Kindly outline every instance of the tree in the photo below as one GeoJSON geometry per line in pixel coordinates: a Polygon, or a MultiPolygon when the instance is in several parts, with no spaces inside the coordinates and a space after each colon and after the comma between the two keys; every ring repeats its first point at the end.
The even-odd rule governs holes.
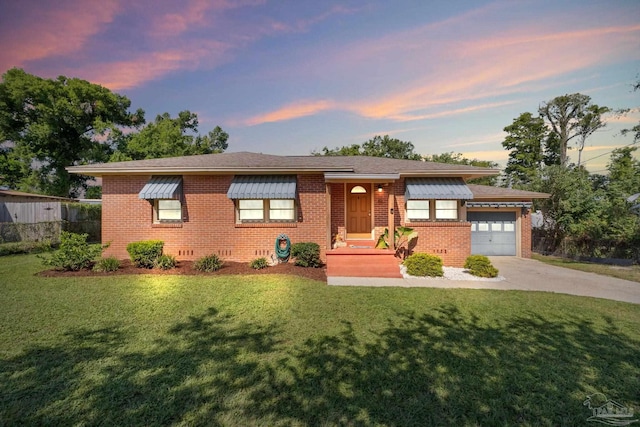
{"type": "Polygon", "coordinates": [[[574,239],[597,238],[603,235],[606,221],[602,214],[606,207],[604,192],[594,190],[590,180],[588,171],[581,167],[554,165],[543,167],[540,178],[533,183],[533,190],[550,193],[550,198],[540,200],[538,205],[543,214],[547,240],[547,250],[555,251],[567,236],[574,239]]]}
{"type": "MultiPolygon", "coordinates": [[[[634,143],[640,142],[640,123],[629,129],[625,129],[621,132],[623,136],[628,134],[629,133],[633,133],[634,137],[634,143]]],[[[640,90],[640,80],[639,80],[634,84],[633,88],[635,92],[636,91],[640,90]]],[[[628,110],[625,110],[621,112],[624,113],[628,112],[628,110]]]]}
{"type": "Polygon", "coordinates": [[[632,156],[638,147],[624,147],[613,150],[607,167],[609,175],[608,184],[605,192],[607,208],[603,210],[602,215],[607,225],[604,240],[611,242],[610,246],[617,247],[618,256],[630,257],[631,256],[640,257],[640,218],[630,211],[631,205],[626,199],[640,190],[640,162],[632,156]],[[633,252],[635,247],[635,255],[633,252]]]}
{"type": "Polygon", "coordinates": [[[547,102],[543,103],[539,110],[539,114],[546,119],[550,127],[559,139],[560,165],[567,165],[567,151],[571,140],[578,137],[582,138],[582,145],[584,145],[584,139],[600,128],[604,126],[604,122],[601,121],[601,115],[609,110],[605,107],[600,107],[591,103],[591,97],[576,92],[575,94],[559,96],[547,102]],[[584,118],[590,114],[592,115],[589,121],[584,118]]]}
{"type": "Polygon", "coordinates": [[[338,147],[331,149],[325,146],[320,152],[312,152],[313,155],[334,156],[355,156],[359,155],[364,156],[380,157],[400,159],[419,160],[423,159],[420,155],[414,152],[414,145],[410,142],[402,141],[385,135],[384,137],[376,136],[361,145],[357,144],[349,146],[338,147]]]}
{"type": "Polygon", "coordinates": [[[229,135],[218,126],[208,134],[204,136],[198,135],[198,115],[186,110],[180,112],[176,118],[171,118],[169,112],[156,116],[155,120],[147,125],[138,133],[127,135],[120,134],[118,138],[118,147],[109,160],[111,161],[137,160],[203,154],[207,154],[223,152],[228,146],[227,142],[229,135]]]}
{"type": "Polygon", "coordinates": [[[624,147],[613,150],[607,168],[611,183],[617,185],[626,197],[627,197],[640,191],[640,161],[634,158],[633,154],[638,150],[638,147],[624,147]]]}
{"type": "Polygon", "coordinates": [[[508,134],[502,144],[505,149],[510,150],[508,161],[504,171],[505,179],[505,183],[508,187],[512,187],[524,188],[539,176],[540,172],[545,160],[543,145],[544,141],[548,140],[549,132],[542,117],[534,117],[529,111],[521,114],[518,118],[514,119],[512,124],[502,129],[508,134]]]}
{"type": "Polygon", "coordinates": [[[191,149],[191,154],[204,154],[223,153],[228,147],[228,142],[229,135],[219,126],[217,126],[205,136],[197,136],[191,149]]]}
{"type": "Polygon", "coordinates": [[[87,177],[68,174],[64,167],[86,163],[105,161],[110,153],[109,135],[112,130],[121,126],[134,127],[144,123],[144,112],[140,109],[133,113],[129,112],[130,100],[103,87],[83,80],[61,76],[56,79],[44,79],[15,68],[5,73],[0,87],[0,168],[4,184],[11,188],[59,196],[77,196],[80,189],[86,186],[87,177]]]}
{"type": "Polygon", "coordinates": [[[602,115],[610,111],[608,107],[600,107],[596,104],[587,106],[585,113],[578,123],[576,130],[578,137],[578,160],[577,165],[580,166],[582,152],[584,148],[586,139],[597,130],[606,127],[606,122],[602,121],[602,115]]]}
{"type": "Polygon", "coordinates": [[[85,198],[88,199],[101,199],[102,197],[102,186],[88,186],[85,193],[85,198]]]}
{"type": "MultiPolygon", "coordinates": [[[[466,165],[491,168],[497,168],[500,164],[489,160],[469,159],[464,157],[462,153],[447,152],[439,154],[423,156],[423,160],[425,161],[441,163],[466,165]]],[[[495,186],[497,181],[497,176],[490,176],[488,177],[483,177],[470,180],[471,183],[483,185],[495,186]]]]}
{"type": "Polygon", "coordinates": [[[564,254],[575,255],[636,258],[640,255],[640,219],[630,211],[630,204],[625,200],[640,187],[640,162],[632,157],[637,147],[626,147],[614,150],[607,168],[610,176],[590,175],[583,167],[554,165],[543,167],[540,179],[532,183],[535,190],[550,193],[552,197],[537,202],[544,215],[547,240],[547,250],[554,251],[562,245],[564,254]]]}

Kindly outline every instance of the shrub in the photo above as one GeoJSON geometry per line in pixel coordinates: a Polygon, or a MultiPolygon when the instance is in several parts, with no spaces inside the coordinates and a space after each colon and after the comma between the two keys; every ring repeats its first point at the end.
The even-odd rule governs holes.
{"type": "Polygon", "coordinates": [[[111,256],[106,258],[102,258],[97,261],[93,268],[94,271],[99,272],[112,272],[118,270],[120,266],[120,262],[115,256],[111,256]]]}
{"type": "Polygon", "coordinates": [[[177,264],[176,258],[172,255],[164,254],[165,255],[161,255],[155,260],[154,267],[164,270],[167,270],[175,268],[177,264]]]}
{"type": "Polygon", "coordinates": [[[219,270],[223,266],[223,262],[217,255],[213,254],[212,255],[208,255],[196,260],[194,264],[194,268],[199,271],[206,272],[211,272],[219,270]]]}
{"type": "Polygon", "coordinates": [[[262,257],[263,258],[258,258],[251,261],[250,266],[252,268],[258,270],[258,269],[262,269],[268,267],[268,262],[266,258],[262,257]]]}
{"type": "Polygon", "coordinates": [[[57,270],[76,271],[81,269],[90,267],[93,262],[107,245],[103,246],[96,244],[89,245],[86,241],[88,234],[79,234],[62,231],[60,238],[61,242],[58,250],[54,252],[50,258],[41,257],[44,265],[52,266],[57,270]]]}
{"type": "Polygon", "coordinates": [[[36,242],[34,241],[26,241],[0,244],[0,256],[4,256],[8,255],[30,253],[38,253],[50,251],[53,247],[52,243],[49,239],[45,241],[36,242]]]}
{"type": "Polygon", "coordinates": [[[318,244],[313,242],[299,242],[301,243],[296,243],[291,246],[291,256],[295,258],[295,265],[305,267],[311,267],[316,268],[322,266],[322,263],[320,259],[320,248],[318,244]]]}
{"type": "Polygon", "coordinates": [[[414,276],[426,276],[439,277],[443,276],[442,259],[438,256],[422,253],[415,253],[404,260],[403,264],[407,267],[407,274],[414,276]]]}
{"type": "Polygon", "coordinates": [[[153,268],[157,259],[161,256],[164,243],[163,241],[155,240],[149,240],[147,241],[142,241],[129,243],[126,248],[132,262],[136,267],[143,268],[153,268]]]}
{"type": "Polygon", "coordinates": [[[464,268],[469,270],[472,275],[480,277],[492,278],[497,276],[499,271],[493,266],[490,261],[486,256],[482,255],[471,255],[465,260],[464,268]]]}

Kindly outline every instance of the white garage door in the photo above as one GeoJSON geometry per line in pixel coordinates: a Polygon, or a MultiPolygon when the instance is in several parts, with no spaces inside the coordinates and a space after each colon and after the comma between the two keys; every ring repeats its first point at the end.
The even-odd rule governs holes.
{"type": "Polygon", "coordinates": [[[483,255],[516,255],[516,212],[467,212],[467,219],[471,224],[471,253],[483,255]]]}

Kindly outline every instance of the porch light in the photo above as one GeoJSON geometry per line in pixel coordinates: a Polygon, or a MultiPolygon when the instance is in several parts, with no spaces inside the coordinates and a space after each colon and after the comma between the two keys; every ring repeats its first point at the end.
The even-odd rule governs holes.
{"type": "Polygon", "coordinates": [[[378,184],[377,189],[378,192],[382,192],[383,190],[382,184],[378,184]]]}

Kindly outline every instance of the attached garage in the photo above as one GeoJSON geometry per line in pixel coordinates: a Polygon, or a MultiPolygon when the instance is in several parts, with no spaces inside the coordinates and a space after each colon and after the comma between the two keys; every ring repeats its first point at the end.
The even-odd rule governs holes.
{"type": "Polygon", "coordinates": [[[516,212],[512,211],[510,212],[467,212],[467,219],[471,224],[471,253],[476,254],[492,256],[500,255],[509,256],[515,256],[517,248],[516,223],[516,212]]]}

